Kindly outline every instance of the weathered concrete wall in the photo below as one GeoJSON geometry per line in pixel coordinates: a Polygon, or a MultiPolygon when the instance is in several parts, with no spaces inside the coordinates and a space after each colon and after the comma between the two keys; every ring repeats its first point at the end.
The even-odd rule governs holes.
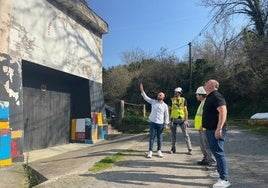
{"type": "Polygon", "coordinates": [[[24,128],[23,115],[23,107],[22,64],[23,60],[35,63],[87,79],[89,82],[90,108],[98,112],[102,110],[104,105],[103,101],[102,86],[102,34],[107,33],[107,24],[93,12],[76,0],[26,0],[20,1],[0,0],[0,96],[0,100],[9,102],[10,110],[10,114],[9,121],[16,147],[15,151],[12,151],[13,159],[23,160],[23,134],[24,128]]]}
{"type": "Polygon", "coordinates": [[[55,69],[79,76],[97,82],[102,83],[102,42],[101,35],[90,31],[77,22],[69,16],[58,9],[47,1],[45,0],[25,0],[23,1],[17,1],[11,4],[10,38],[9,53],[11,56],[33,62],[55,69]]]}
{"type": "Polygon", "coordinates": [[[0,52],[2,53],[6,53],[8,52],[9,40],[9,35],[10,11],[10,1],[0,0],[0,42],[0,52]]]}

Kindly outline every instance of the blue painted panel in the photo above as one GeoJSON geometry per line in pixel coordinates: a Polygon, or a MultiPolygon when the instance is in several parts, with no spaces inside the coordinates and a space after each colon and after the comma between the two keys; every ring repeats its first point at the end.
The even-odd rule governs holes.
{"type": "Polygon", "coordinates": [[[0,136],[0,145],[10,144],[11,142],[11,135],[4,135],[0,136]]]}
{"type": "Polygon", "coordinates": [[[92,144],[95,143],[91,140],[85,140],[85,144],[92,144]]]}
{"type": "Polygon", "coordinates": [[[107,133],[104,129],[102,132],[102,138],[105,139],[106,139],[107,135],[107,133]]]}
{"type": "Polygon", "coordinates": [[[0,101],[0,118],[3,119],[8,119],[9,117],[9,106],[8,102],[2,101],[0,101]]]}
{"type": "Polygon", "coordinates": [[[7,159],[11,157],[11,145],[9,144],[1,145],[0,143],[0,160],[7,159]]]}

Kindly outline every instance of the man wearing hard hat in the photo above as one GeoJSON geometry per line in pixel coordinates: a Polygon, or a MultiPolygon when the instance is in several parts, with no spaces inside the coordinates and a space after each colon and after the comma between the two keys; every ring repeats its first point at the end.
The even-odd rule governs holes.
{"type": "Polygon", "coordinates": [[[178,87],[174,89],[174,97],[170,100],[168,105],[169,107],[170,118],[171,126],[170,125],[171,132],[171,136],[172,146],[170,152],[171,154],[176,152],[176,138],[177,126],[180,126],[186,142],[188,150],[187,154],[191,155],[192,147],[190,137],[188,133],[187,128],[189,126],[188,117],[187,102],[185,98],[183,97],[181,97],[182,92],[182,88],[178,87]]]}
{"type": "Polygon", "coordinates": [[[202,165],[207,165],[212,166],[215,161],[212,156],[212,154],[208,143],[207,138],[205,131],[205,128],[203,128],[202,123],[203,106],[206,98],[206,92],[203,87],[204,86],[201,86],[197,88],[196,93],[196,99],[201,102],[200,103],[197,110],[195,117],[194,127],[199,131],[200,147],[201,151],[203,155],[203,159],[202,160],[197,162],[197,164],[202,165]]]}

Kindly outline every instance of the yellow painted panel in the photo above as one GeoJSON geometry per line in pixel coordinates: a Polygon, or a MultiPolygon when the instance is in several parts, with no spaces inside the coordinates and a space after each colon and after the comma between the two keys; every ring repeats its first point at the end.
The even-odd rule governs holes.
{"type": "Polygon", "coordinates": [[[76,130],[76,119],[72,119],[71,130],[71,139],[74,140],[75,140],[76,130]]]}
{"type": "Polygon", "coordinates": [[[12,160],[10,157],[9,159],[1,160],[0,161],[0,166],[4,166],[11,165],[12,164],[12,160]]]}
{"type": "Polygon", "coordinates": [[[97,123],[98,125],[102,125],[103,124],[102,117],[102,113],[98,113],[97,116],[97,123]]]}
{"type": "Polygon", "coordinates": [[[0,122],[0,129],[8,129],[9,127],[9,122],[0,122]]]}
{"type": "Polygon", "coordinates": [[[22,132],[23,134],[22,130],[17,130],[15,131],[11,131],[11,138],[14,139],[18,138],[22,138],[22,132]]]}

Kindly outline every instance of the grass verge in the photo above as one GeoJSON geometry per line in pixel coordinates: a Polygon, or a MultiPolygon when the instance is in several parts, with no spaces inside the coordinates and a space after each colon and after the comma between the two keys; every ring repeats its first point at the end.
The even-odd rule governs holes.
{"type": "Polygon", "coordinates": [[[28,187],[31,188],[37,185],[46,181],[47,181],[47,178],[46,178],[42,175],[36,171],[27,164],[23,164],[24,171],[25,175],[27,178],[28,187]]]}
{"type": "Polygon", "coordinates": [[[116,162],[121,161],[126,155],[130,155],[132,151],[133,150],[126,150],[106,157],[93,165],[92,168],[89,169],[90,172],[94,172],[94,173],[108,169],[112,168],[116,162]]]}
{"type": "Polygon", "coordinates": [[[234,125],[240,127],[247,130],[257,132],[263,135],[268,136],[268,127],[260,125],[251,125],[246,121],[236,121],[232,120],[228,122],[232,125],[234,125]]]}

